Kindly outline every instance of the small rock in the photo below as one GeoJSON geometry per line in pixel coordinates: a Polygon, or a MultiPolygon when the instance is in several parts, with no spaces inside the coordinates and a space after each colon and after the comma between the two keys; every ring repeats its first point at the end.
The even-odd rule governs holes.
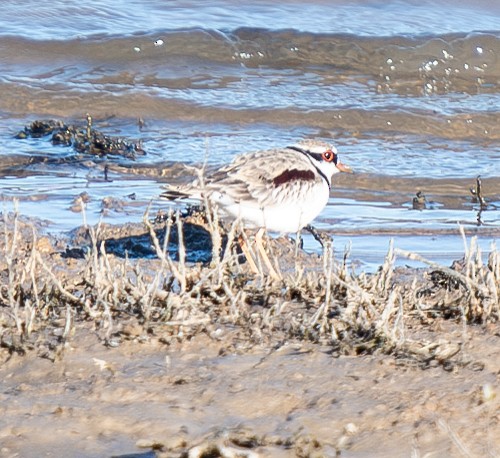
{"type": "Polygon", "coordinates": [[[53,247],[51,242],[49,238],[47,237],[41,237],[36,241],[36,245],[35,246],[37,250],[38,251],[42,253],[49,253],[53,251],[53,247]]]}
{"type": "Polygon", "coordinates": [[[121,332],[124,335],[131,337],[136,337],[141,335],[144,331],[143,326],[137,323],[127,323],[123,328],[121,332]]]}
{"type": "Polygon", "coordinates": [[[162,442],[152,439],[138,439],[135,444],[137,448],[150,448],[155,450],[157,449],[161,449],[165,446],[162,442]]]}

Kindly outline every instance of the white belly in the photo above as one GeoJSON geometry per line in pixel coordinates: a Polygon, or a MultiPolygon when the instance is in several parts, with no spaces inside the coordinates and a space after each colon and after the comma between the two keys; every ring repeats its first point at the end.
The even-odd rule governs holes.
{"type": "Polygon", "coordinates": [[[283,233],[292,233],[296,232],[312,222],[319,214],[327,204],[329,197],[329,189],[326,185],[319,189],[315,187],[315,192],[300,196],[298,199],[283,202],[278,205],[262,208],[253,202],[243,202],[237,203],[231,200],[225,195],[218,193],[212,194],[211,199],[225,213],[235,219],[239,218],[247,228],[265,228],[269,231],[283,233]]]}

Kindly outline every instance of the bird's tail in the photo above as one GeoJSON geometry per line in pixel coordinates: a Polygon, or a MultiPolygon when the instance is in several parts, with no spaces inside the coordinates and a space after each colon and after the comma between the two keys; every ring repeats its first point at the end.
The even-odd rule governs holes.
{"type": "Polygon", "coordinates": [[[162,188],[166,189],[160,194],[160,198],[161,198],[173,201],[174,200],[184,199],[190,197],[190,193],[184,192],[181,187],[176,186],[166,185],[162,188]]]}

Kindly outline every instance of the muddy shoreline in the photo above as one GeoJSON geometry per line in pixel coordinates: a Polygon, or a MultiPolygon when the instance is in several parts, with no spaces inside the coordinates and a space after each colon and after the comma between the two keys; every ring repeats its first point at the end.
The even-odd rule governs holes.
{"type": "MultiPolygon", "coordinates": [[[[1,247],[1,341],[1,456],[139,456],[143,457],[222,456],[427,456],[492,456],[500,449],[498,395],[500,376],[498,306],[485,287],[496,287],[497,253],[484,262],[471,244],[469,256],[449,268],[445,266],[422,269],[394,267],[395,248],[375,275],[353,275],[340,257],[295,252],[295,244],[287,239],[269,239],[268,246],[279,261],[282,280],[275,283],[264,270],[259,277],[251,274],[229,241],[219,263],[185,261],[194,249],[189,240],[190,225],[200,224],[200,219],[118,226],[81,227],[67,238],[38,235],[34,223],[14,215],[4,215],[1,247]],[[150,246],[151,253],[128,257],[124,252],[142,244],[150,246]],[[161,252],[161,234],[170,231],[172,251],[161,252]],[[175,230],[182,229],[186,244],[181,250],[175,230]]],[[[217,241],[205,226],[211,242],[217,241]]]]}
{"type": "Polygon", "coordinates": [[[2,365],[2,456],[135,456],[139,457],[212,456],[329,456],[378,457],[415,456],[493,456],[499,448],[498,398],[487,398],[490,388],[498,390],[498,335],[474,327],[464,335],[459,326],[439,321],[436,332],[440,339],[455,339],[464,345],[463,350],[474,363],[451,371],[436,366],[423,370],[407,362],[383,355],[345,356],[333,358],[329,347],[303,342],[287,342],[278,348],[259,345],[248,348],[244,341],[228,354],[226,346],[227,334],[215,340],[201,334],[190,341],[168,347],[154,339],[136,338],[113,349],[104,347],[93,331],[82,327],[75,332],[61,360],[55,363],[30,355],[12,358],[2,365]]]}

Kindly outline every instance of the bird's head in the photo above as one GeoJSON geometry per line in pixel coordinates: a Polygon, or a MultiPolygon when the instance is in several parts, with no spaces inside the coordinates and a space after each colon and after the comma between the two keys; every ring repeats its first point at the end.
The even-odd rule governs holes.
{"type": "Polygon", "coordinates": [[[337,149],[332,145],[324,141],[310,140],[302,140],[294,146],[309,156],[315,165],[328,179],[329,182],[333,175],[340,172],[353,173],[352,169],[347,165],[339,161],[337,149]]]}

